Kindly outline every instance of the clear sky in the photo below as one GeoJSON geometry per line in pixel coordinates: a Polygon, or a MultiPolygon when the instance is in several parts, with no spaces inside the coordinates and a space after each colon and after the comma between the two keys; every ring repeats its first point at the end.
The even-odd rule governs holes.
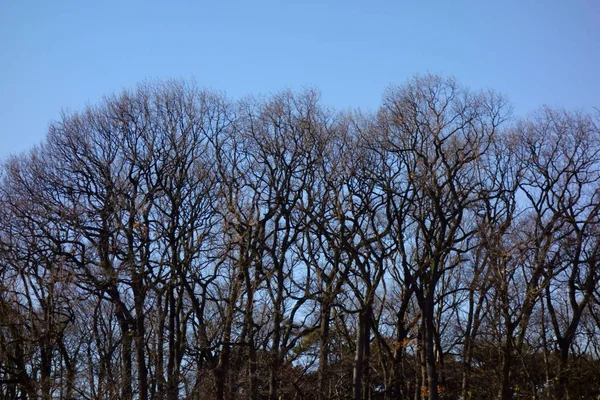
{"type": "Polygon", "coordinates": [[[202,86],[222,91],[234,99],[249,94],[268,94],[286,88],[316,87],[322,91],[324,103],[340,109],[348,107],[376,108],[386,85],[403,82],[414,74],[430,72],[453,76],[473,89],[490,88],[505,94],[513,103],[516,115],[525,115],[544,104],[588,111],[600,106],[600,0],[396,0],[222,1],[34,0],[0,0],[0,158],[28,149],[43,139],[49,123],[59,118],[61,110],[77,110],[100,101],[101,97],[148,79],[193,78],[202,86]]]}

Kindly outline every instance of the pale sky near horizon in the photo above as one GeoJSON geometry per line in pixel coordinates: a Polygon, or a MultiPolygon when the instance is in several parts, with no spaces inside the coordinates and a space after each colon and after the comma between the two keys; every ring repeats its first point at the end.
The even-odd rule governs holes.
{"type": "Polygon", "coordinates": [[[61,110],[80,110],[87,104],[97,104],[103,97],[148,79],[193,78],[201,86],[221,91],[234,99],[249,94],[267,94],[288,88],[315,87],[321,91],[324,104],[340,109],[351,107],[374,109],[378,106],[384,89],[391,84],[401,84],[415,74],[428,72],[456,77],[460,82],[474,89],[489,88],[505,94],[513,104],[516,116],[524,116],[545,104],[589,111],[600,106],[600,0],[510,0],[504,1],[468,0],[356,1],[352,0],[288,1],[172,1],[0,0],[0,158],[29,149],[44,138],[49,123],[60,118],[61,110]]]}

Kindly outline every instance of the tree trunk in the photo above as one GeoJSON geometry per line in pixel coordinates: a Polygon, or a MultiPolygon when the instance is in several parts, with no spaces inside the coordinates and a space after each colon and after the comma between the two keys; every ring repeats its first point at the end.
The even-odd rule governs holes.
{"type": "Polygon", "coordinates": [[[166,388],[164,362],[164,348],[165,334],[164,336],[165,328],[166,316],[168,312],[168,302],[165,302],[164,308],[162,303],[164,291],[157,296],[158,322],[156,352],[156,362],[155,373],[158,398],[165,398],[165,390],[166,388]]]}
{"type": "MultiPolygon", "coordinates": [[[[179,369],[177,364],[178,342],[177,332],[178,328],[177,319],[177,312],[174,287],[171,285],[168,290],[168,301],[169,305],[168,324],[168,329],[169,333],[168,338],[168,349],[169,347],[167,366],[167,400],[177,400],[178,396],[178,387],[179,369]]],[[[175,278],[173,275],[172,279],[174,282],[175,278]]]]}
{"type": "Polygon", "coordinates": [[[324,300],[321,305],[321,314],[320,337],[319,362],[318,375],[318,400],[324,400],[326,395],[329,352],[329,341],[330,327],[331,307],[328,300],[324,300]]]}
{"type": "MultiPolygon", "coordinates": [[[[417,378],[419,384],[416,388],[415,393],[415,398],[419,399],[423,399],[428,397],[427,392],[428,392],[427,385],[427,369],[426,364],[425,341],[425,324],[422,317],[421,321],[421,325],[419,331],[419,344],[418,348],[420,369],[420,382],[417,378]]],[[[419,375],[415,374],[416,378],[419,375]]]]}
{"type": "Polygon", "coordinates": [[[364,342],[363,349],[364,349],[363,376],[363,400],[371,400],[372,391],[371,390],[371,367],[370,363],[371,359],[371,348],[370,344],[371,340],[370,335],[371,331],[370,329],[370,325],[372,317],[372,306],[369,302],[366,307],[364,321],[364,334],[363,338],[364,342]]]}
{"type": "Polygon", "coordinates": [[[74,399],[73,395],[74,389],[75,379],[76,375],[75,366],[72,359],[68,353],[64,343],[62,336],[58,342],[59,350],[61,354],[64,361],[65,367],[67,371],[66,376],[66,384],[65,399],[70,400],[74,399]]]}
{"type": "Polygon", "coordinates": [[[48,342],[47,333],[41,338],[40,359],[40,370],[41,392],[42,398],[45,400],[51,398],[51,387],[52,382],[51,378],[52,364],[52,349],[48,342]]]}
{"type": "Polygon", "coordinates": [[[473,291],[470,291],[469,296],[469,308],[463,347],[462,358],[462,369],[461,392],[461,399],[467,399],[470,383],[472,350],[472,342],[471,333],[473,321],[474,309],[473,291]]]}
{"type": "Polygon", "coordinates": [[[510,338],[513,335],[510,335],[505,346],[504,347],[502,361],[501,379],[500,396],[500,400],[511,400],[513,394],[511,384],[511,371],[512,365],[513,351],[512,347],[510,343],[510,338]]]}
{"type": "Polygon", "coordinates": [[[250,276],[250,271],[248,267],[246,267],[243,275],[244,275],[246,291],[246,301],[244,313],[244,324],[241,336],[243,341],[245,337],[248,354],[247,372],[248,376],[248,389],[247,398],[251,400],[258,400],[258,395],[257,359],[255,343],[255,335],[256,331],[253,317],[254,305],[254,296],[255,286],[259,280],[258,271],[254,270],[254,277],[250,276]]]}
{"type": "Polygon", "coordinates": [[[280,355],[281,337],[282,309],[284,286],[284,277],[283,268],[280,264],[277,269],[277,292],[274,307],[274,315],[273,340],[271,354],[271,369],[269,377],[269,400],[277,400],[279,392],[279,370],[281,367],[281,359],[280,355]]]}
{"type": "Polygon", "coordinates": [[[353,396],[354,400],[362,400],[363,392],[363,380],[365,344],[365,332],[366,318],[365,311],[363,308],[358,314],[358,323],[356,341],[356,347],[353,380],[353,396]]]}
{"type": "Polygon", "coordinates": [[[137,361],[138,384],[139,400],[148,400],[148,372],[146,363],[145,348],[145,329],[144,306],[145,299],[141,291],[142,282],[140,277],[136,277],[134,280],[134,299],[136,315],[135,323],[136,322],[135,346],[137,361]]]}
{"type": "Polygon", "coordinates": [[[424,345],[427,377],[428,400],[438,400],[438,378],[436,365],[435,348],[434,308],[433,295],[433,288],[426,294],[425,298],[423,314],[424,334],[424,345]]]}
{"type": "Polygon", "coordinates": [[[557,376],[558,378],[558,382],[556,394],[556,398],[567,400],[569,400],[569,382],[568,369],[570,341],[565,338],[560,338],[558,342],[560,358],[558,372],[557,376]]]}
{"type": "Polygon", "coordinates": [[[132,372],[132,334],[129,322],[122,322],[121,325],[123,333],[122,342],[123,371],[122,372],[122,391],[121,398],[124,400],[131,400],[133,397],[132,372]]]}
{"type": "Polygon", "coordinates": [[[397,317],[397,328],[398,332],[393,355],[393,372],[392,383],[395,398],[401,398],[405,393],[402,364],[406,345],[406,341],[408,333],[404,327],[403,316],[399,314],[397,317]]]}
{"type": "MultiPolygon", "coordinates": [[[[234,318],[235,306],[238,299],[241,284],[244,277],[248,280],[249,273],[242,262],[242,267],[243,271],[241,275],[234,272],[233,276],[237,276],[234,281],[231,291],[228,298],[226,313],[224,317],[223,330],[222,347],[217,366],[214,370],[214,375],[216,390],[215,396],[216,400],[224,400],[229,398],[230,392],[226,386],[227,374],[230,367],[231,347],[232,326],[234,318]]],[[[246,310],[244,317],[244,330],[248,325],[247,321],[248,315],[248,310],[246,310]]],[[[251,296],[248,301],[251,305],[251,296]]],[[[242,333],[242,338],[245,336],[242,333]]]]}

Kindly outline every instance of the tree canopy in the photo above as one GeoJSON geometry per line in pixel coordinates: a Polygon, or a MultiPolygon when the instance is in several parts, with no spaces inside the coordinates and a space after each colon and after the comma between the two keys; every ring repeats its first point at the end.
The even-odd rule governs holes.
{"type": "Polygon", "coordinates": [[[50,126],[45,142],[25,154],[10,157],[0,168],[0,397],[6,399],[349,399],[548,399],[595,398],[600,392],[600,115],[545,107],[526,119],[512,117],[510,103],[493,91],[473,91],[450,78],[424,74],[387,89],[376,112],[338,111],[322,105],[318,91],[282,92],[263,98],[231,99],[183,81],[151,82],[109,97],[96,106],[65,114],[50,126]]]}

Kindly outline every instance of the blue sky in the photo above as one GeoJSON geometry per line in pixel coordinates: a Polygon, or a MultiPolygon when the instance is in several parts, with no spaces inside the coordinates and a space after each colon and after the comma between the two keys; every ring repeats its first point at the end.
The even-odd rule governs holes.
{"type": "Polygon", "coordinates": [[[222,91],[234,99],[249,94],[268,94],[286,88],[316,87],[322,91],[324,103],[340,109],[348,107],[377,108],[385,86],[402,83],[415,74],[428,72],[454,76],[464,84],[475,89],[490,88],[505,94],[513,104],[516,115],[524,115],[545,104],[589,111],[600,104],[600,0],[553,0],[489,1],[485,0],[309,1],[174,1],[0,0],[0,158],[26,150],[43,139],[49,123],[59,118],[62,110],[77,110],[100,101],[102,97],[147,79],[192,78],[202,86],[222,91]]]}

